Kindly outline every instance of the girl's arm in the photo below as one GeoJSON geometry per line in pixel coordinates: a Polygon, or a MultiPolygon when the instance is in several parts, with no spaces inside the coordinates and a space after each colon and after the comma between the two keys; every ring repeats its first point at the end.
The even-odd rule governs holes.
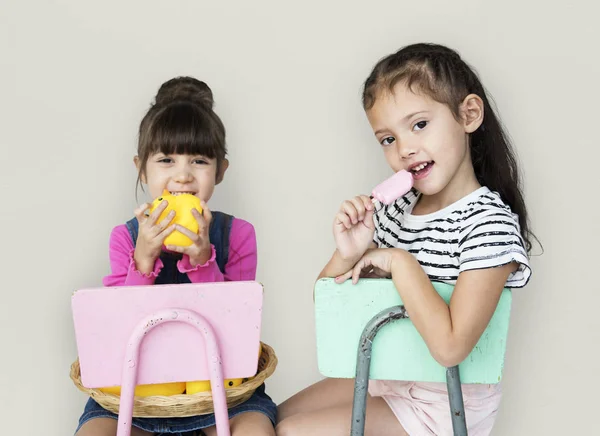
{"type": "Polygon", "coordinates": [[[216,262],[216,252],[213,245],[210,259],[206,263],[192,267],[188,257],[184,255],[182,260],[178,262],[178,268],[180,272],[189,274],[187,275],[193,283],[208,282],[237,281],[255,281],[257,265],[257,245],[255,231],[254,227],[249,222],[239,219],[233,218],[230,234],[230,244],[228,260],[225,270],[225,275],[221,272],[216,262]]]}
{"type": "Polygon", "coordinates": [[[339,277],[336,281],[340,282],[352,277],[355,283],[362,268],[372,266],[391,273],[394,284],[399,293],[411,320],[425,341],[433,357],[444,367],[455,366],[464,360],[473,349],[494,313],[503,289],[507,287],[524,287],[531,274],[525,249],[519,232],[518,221],[503,211],[483,216],[460,234],[459,252],[460,272],[449,305],[436,292],[429,278],[415,257],[405,250],[394,248],[371,250],[357,264],[354,269],[339,277]]]}
{"type": "Polygon", "coordinates": [[[125,225],[119,225],[112,230],[109,240],[109,257],[111,273],[103,278],[103,282],[104,286],[133,286],[150,285],[154,284],[155,280],[163,266],[162,262],[159,258],[155,262],[153,270],[147,274],[140,272],[137,268],[134,258],[134,246],[129,233],[125,225]]]}
{"type": "MultiPolygon", "coordinates": [[[[350,258],[344,258],[337,249],[336,249],[331,258],[319,275],[318,279],[329,277],[336,277],[344,273],[353,268],[356,264],[361,258],[364,253],[350,258]]],[[[378,247],[374,242],[370,242],[368,249],[373,249],[378,247]]]]}
{"type": "Polygon", "coordinates": [[[403,250],[393,248],[392,278],[412,322],[425,341],[433,357],[443,366],[450,367],[457,365],[465,359],[475,346],[492,317],[508,278],[518,267],[514,262],[500,267],[466,271],[459,274],[449,305],[437,293],[415,257],[403,250]]]}

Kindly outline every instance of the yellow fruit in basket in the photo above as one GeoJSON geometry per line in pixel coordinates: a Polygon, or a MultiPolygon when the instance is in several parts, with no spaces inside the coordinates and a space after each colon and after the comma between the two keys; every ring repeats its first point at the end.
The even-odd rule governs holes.
{"type": "Polygon", "coordinates": [[[211,387],[210,381],[206,380],[204,381],[199,381],[187,382],[186,385],[186,394],[191,395],[200,392],[210,391],[211,387]]]}
{"type": "MultiPolygon", "coordinates": [[[[186,387],[186,394],[191,395],[200,392],[205,392],[211,390],[211,384],[209,380],[199,381],[187,382],[186,387]]],[[[224,380],[225,387],[226,389],[238,386],[249,379],[246,378],[244,379],[228,379],[224,380]]],[[[262,353],[262,345],[263,344],[259,343],[259,358],[262,353]]]]}
{"type": "MultiPolygon", "coordinates": [[[[198,233],[198,223],[191,210],[195,207],[201,214],[203,209],[200,204],[200,199],[194,195],[185,193],[173,195],[166,190],[164,190],[162,195],[153,201],[150,208],[150,213],[156,209],[164,199],[169,203],[156,222],[160,223],[164,219],[171,210],[175,211],[175,216],[171,222],[173,224],[178,224],[186,228],[194,233],[198,233]]],[[[164,245],[187,246],[191,245],[192,241],[184,234],[176,230],[164,239],[164,245]]]]}
{"type": "MultiPolygon", "coordinates": [[[[200,392],[211,391],[211,385],[210,381],[194,381],[192,382],[187,382],[186,387],[186,394],[191,395],[200,392]]],[[[224,379],[225,389],[233,388],[242,384],[243,379],[224,379]]]]}
{"type": "MultiPolygon", "coordinates": [[[[160,396],[170,396],[184,393],[186,388],[186,382],[176,382],[174,383],[153,384],[139,385],[136,386],[134,395],[139,397],[160,396]]],[[[106,393],[120,396],[121,390],[121,386],[119,386],[100,388],[99,390],[106,393]]]]}
{"type": "Polygon", "coordinates": [[[182,394],[185,392],[186,384],[185,382],[179,382],[175,383],[157,384],[142,385],[136,386],[136,390],[135,388],[136,395],[144,397],[151,396],[168,396],[182,394]]]}

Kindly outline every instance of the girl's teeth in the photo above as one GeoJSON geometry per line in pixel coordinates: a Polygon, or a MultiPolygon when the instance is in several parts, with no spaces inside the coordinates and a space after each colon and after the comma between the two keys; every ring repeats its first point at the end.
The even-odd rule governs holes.
{"type": "Polygon", "coordinates": [[[425,168],[428,164],[429,163],[426,163],[422,164],[418,166],[413,168],[413,171],[416,172],[420,171],[425,168]]]}

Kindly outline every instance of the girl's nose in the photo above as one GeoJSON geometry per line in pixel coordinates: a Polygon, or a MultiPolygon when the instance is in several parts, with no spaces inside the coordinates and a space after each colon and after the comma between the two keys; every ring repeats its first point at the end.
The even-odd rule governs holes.
{"type": "Polygon", "coordinates": [[[184,183],[189,182],[193,179],[191,170],[190,169],[187,165],[184,165],[177,169],[177,173],[175,175],[174,180],[179,183],[184,183]]]}
{"type": "Polygon", "coordinates": [[[408,159],[415,155],[416,153],[416,147],[415,147],[408,142],[406,140],[405,142],[397,141],[398,155],[403,159],[408,159]]]}

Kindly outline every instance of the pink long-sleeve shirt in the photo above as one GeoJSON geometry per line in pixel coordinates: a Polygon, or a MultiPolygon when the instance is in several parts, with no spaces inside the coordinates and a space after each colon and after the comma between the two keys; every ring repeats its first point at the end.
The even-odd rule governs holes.
{"type": "MultiPolygon", "coordinates": [[[[186,273],[192,283],[207,282],[238,281],[255,280],[257,265],[257,245],[254,227],[248,222],[234,217],[231,227],[229,256],[224,275],[220,270],[216,262],[216,252],[213,245],[211,257],[205,264],[192,266],[186,254],[176,265],[181,273],[186,273]]],[[[111,233],[109,243],[109,253],[111,273],[103,279],[104,286],[133,286],[152,285],[164,265],[160,259],[156,260],[153,271],[148,274],[143,274],[137,270],[133,256],[135,250],[133,242],[125,224],[114,227],[111,233]]]]}

